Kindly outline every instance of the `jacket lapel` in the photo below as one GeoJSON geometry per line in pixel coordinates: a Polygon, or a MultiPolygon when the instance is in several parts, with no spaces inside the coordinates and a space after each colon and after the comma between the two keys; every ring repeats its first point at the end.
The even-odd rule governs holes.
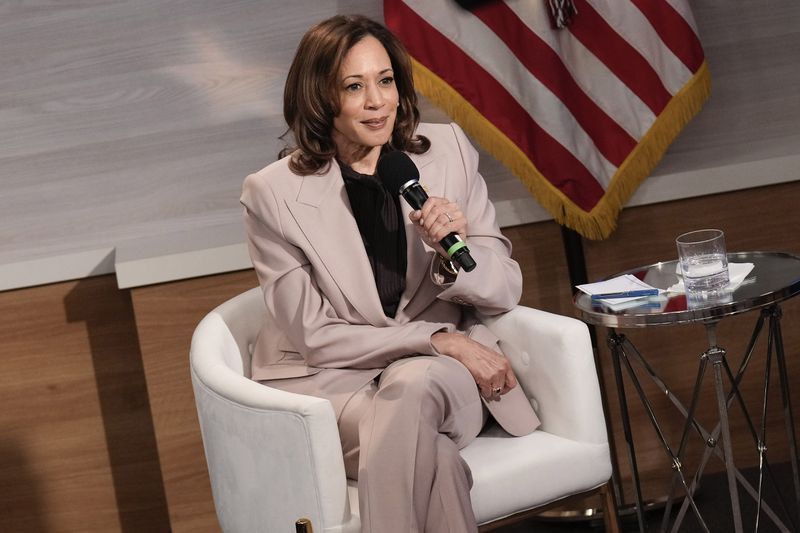
{"type": "Polygon", "coordinates": [[[288,207],[300,228],[343,295],[370,324],[377,326],[386,325],[386,318],[383,312],[371,267],[355,220],[353,216],[340,170],[336,163],[332,163],[329,171],[323,175],[310,175],[305,177],[295,202],[287,201],[288,207]]]}

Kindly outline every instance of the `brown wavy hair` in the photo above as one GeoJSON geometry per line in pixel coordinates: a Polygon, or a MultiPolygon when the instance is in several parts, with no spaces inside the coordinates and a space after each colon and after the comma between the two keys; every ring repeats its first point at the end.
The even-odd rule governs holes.
{"type": "Polygon", "coordinates": [[[279,158],[290,154],[289,168],[298,175],[307,175],[326,170],[336,154],[336,147],[332,137],[333,121],[340,111],[338,74],[344,57],[351,48],[366,36],[373,36],[382,44],[389,55],[399,96],[399,105],[389,148],[417,154],[427,152],[431,142],[422,135],[414,135],[419,119],[416,94],[414,89],[410,58],[403,44],[384,26],[366,17],[355,15],[348,16],[338,15],[321,22],[308,30],[301,40],[289,71],[284,90],[284,117],[289,129],[279,138],[284,139],[291,131],[296,146],[287,146],[280,151],[279,158]]]}

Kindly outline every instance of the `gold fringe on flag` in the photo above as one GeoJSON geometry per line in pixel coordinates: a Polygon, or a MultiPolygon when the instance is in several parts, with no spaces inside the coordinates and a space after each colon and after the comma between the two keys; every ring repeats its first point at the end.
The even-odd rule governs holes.
{"type": "Polygon", "coordinates": [[[452,87],[422,64],[412,59],[416,89],[443,110],[488,152],[501,162],[523,182],[541,206],[549,212],[557,222],[573,229],[588,239],[599,240],[608,238],[615,228],[619,212],[645,178],[650,174],[681,130],[700,110],[710,94],[711,80],[706,61],[682,89],[673,97],[634,149],[616,171],[603,197],[590,212],[584,211],[544,177],[521,149],[452,87]]]}

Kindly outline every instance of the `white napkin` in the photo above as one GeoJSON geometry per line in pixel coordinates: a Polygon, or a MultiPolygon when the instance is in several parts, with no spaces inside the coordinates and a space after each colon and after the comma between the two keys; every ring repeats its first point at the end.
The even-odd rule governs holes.
{"type": "MultiPolygon", "coordinates": [[[[647,289],[655,289],[655,288],[630,274],[626,274],[598,282],[579,285],[575,287],[587,294],[592,295],[620,292],[626,292],[647,289]]],[[[619,310],[640,305],[643,298],[648,298],[641,296],[635,296],[626,298],[604,299],[597,300],[613,310],[619,310]]]]}
{"type": "MultiPolygon", "coordinates": [[[[728,263],[729,279],[729,283],[725,288],[732,291],[736,289],[745,279],[754,267],[754,263],[728,263]]],[[[678,282],[668,288],[666,292],[677,293],[685,293],[685,288],[683,278],[681,277],[678,282]]],[[[680,263],[678,263],[677,270],[680,276],[680,263]]]]}

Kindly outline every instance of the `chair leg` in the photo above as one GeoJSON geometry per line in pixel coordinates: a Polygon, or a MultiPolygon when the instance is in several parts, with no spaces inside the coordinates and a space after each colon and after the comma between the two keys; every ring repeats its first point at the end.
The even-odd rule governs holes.
{"type": "Polygon", "coordinates": [[[607,533],[620,533],[620,526],[616,499],[614,489],[611,480],[600,488],[600,493],[602,500],[604,525],[607,533]]]}
{"type": "Polygon", "coordinates": [[[296,525],[296,533],[313,533],[313,529],[311,521],[307,518],[301,518],[296,521],[295,527],[296,525]]]}

